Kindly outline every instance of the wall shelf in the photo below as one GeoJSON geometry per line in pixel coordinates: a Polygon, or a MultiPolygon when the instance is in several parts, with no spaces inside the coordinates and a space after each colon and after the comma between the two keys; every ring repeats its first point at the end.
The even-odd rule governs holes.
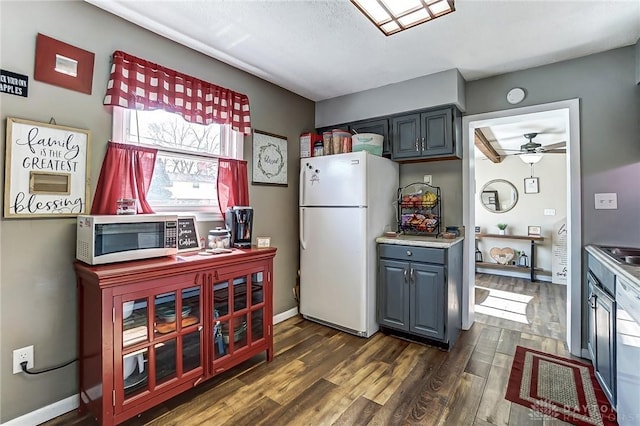
{"type": "Polygon", "coordinates": [[[515,265],[504,265],[496,263],[482,262],[476,262],[476,266],[480,266],[489,268],[509,270],[517,270],[521,271],[529,268],[530,275],[530,279],[533,283],[535,280],[535,273],[544,273],[541,268],[535,268],[535,241],[544,241],[544,237],[540,236],[511,235],[476,233],[475,236],[476,239],[488,238],[497,239],[524,240],[530,241],[531,247],[531,252],[530,259],[531,257],[530,267],[527,268],[515,265]]]}

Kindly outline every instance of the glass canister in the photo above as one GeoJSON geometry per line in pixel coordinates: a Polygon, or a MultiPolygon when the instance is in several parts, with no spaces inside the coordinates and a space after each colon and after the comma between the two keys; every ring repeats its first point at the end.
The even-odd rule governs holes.
{"type": "Polygon", "coordinates": [[[230,233],[228,229],[219,227],[215,227],[217,228],[209,231],[208,236],[208,245],[210,249],[223,248],[230,248],[230,233]]]}

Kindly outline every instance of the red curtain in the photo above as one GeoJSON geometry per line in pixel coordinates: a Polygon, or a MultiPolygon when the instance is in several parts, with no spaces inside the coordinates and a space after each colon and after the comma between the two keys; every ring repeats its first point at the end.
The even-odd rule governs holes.
{"type": "Polygon", "coordinates": [[[219,207],[224,217],[228,207],[237,206],[249,206],[248,178],[247,167],[247,162],[242,160],[220,158],[219,161],[217,181],[218,199],[219,207]]]}
{"type": "Polygon", "coordinates": [[[154,213],[146,198],[147,192],[150,186],[156,159],[157,150],[131,145],[109,142],[100,174],[90,214],[116,214],[116,201],[121,198],[132,198],[137,200],[137,213],[154,213]]]}
{"type": "Polygon", "coordinates": [[[230,124],[233,129],[248,135],[251,131],[249,101],[247,96],[156,64],[119,51],[114,51],[110,79],[108,83],[104,104],[123,107],[129,109],[149,110],[160,109],[179,114],[187,121],[206,125],[211,123],[230,124]]]}

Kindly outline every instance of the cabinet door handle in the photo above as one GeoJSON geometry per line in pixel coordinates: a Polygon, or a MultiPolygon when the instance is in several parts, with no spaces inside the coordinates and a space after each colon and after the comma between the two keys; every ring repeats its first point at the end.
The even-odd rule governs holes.
{"type": "Polygon", "coordinates": [[[593,293],[591,293],[588,299],[588,303],[590,307],[590,308],[595,309],[596,307],[594,300],[596,297],[597,296],[593,293]]]}
{"type": "Polygon", "coordinates": [[[408,273],[407,269],[404,269],[403,273],[404,275],[404,281],[407,282],[408,282],[407,271],[408,273]]]}
{"type": "Polygon", "coordinates": [[[422,141],[422,151],[425,151],[426,150],[425,145],[425,139],[423,136],[422,141]]]}
{"type": "Polygon", "coordinates": [[[415,269],[411,268],[410,273],[410,277],[411,281],[414,281],[414,270],[415,269]]]}
{"type": "Polygon", "coordinates": [[[419,138],[416,138],[415,144],[415,148],[416,152],[419,152],[419,138]]]}

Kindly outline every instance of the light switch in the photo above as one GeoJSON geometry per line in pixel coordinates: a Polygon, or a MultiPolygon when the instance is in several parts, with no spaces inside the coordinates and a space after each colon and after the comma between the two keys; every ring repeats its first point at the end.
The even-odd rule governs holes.
{"type": "Polygon", "coordinates": [[[426,184],[431,185],[432,183],[432,175],[424,175],[423,182],[426,184]]]}
{"type": "Polygon", "coordinates": [[[617,193],[594,193],[595,203],[595,209],[617,209],[617,193]]]}
{"type": "Polygon", "coordinates": [[[556,214],[556,210],[554,209],[544,209],[544,215],[547,216],[555,216],[556,214]]]}

